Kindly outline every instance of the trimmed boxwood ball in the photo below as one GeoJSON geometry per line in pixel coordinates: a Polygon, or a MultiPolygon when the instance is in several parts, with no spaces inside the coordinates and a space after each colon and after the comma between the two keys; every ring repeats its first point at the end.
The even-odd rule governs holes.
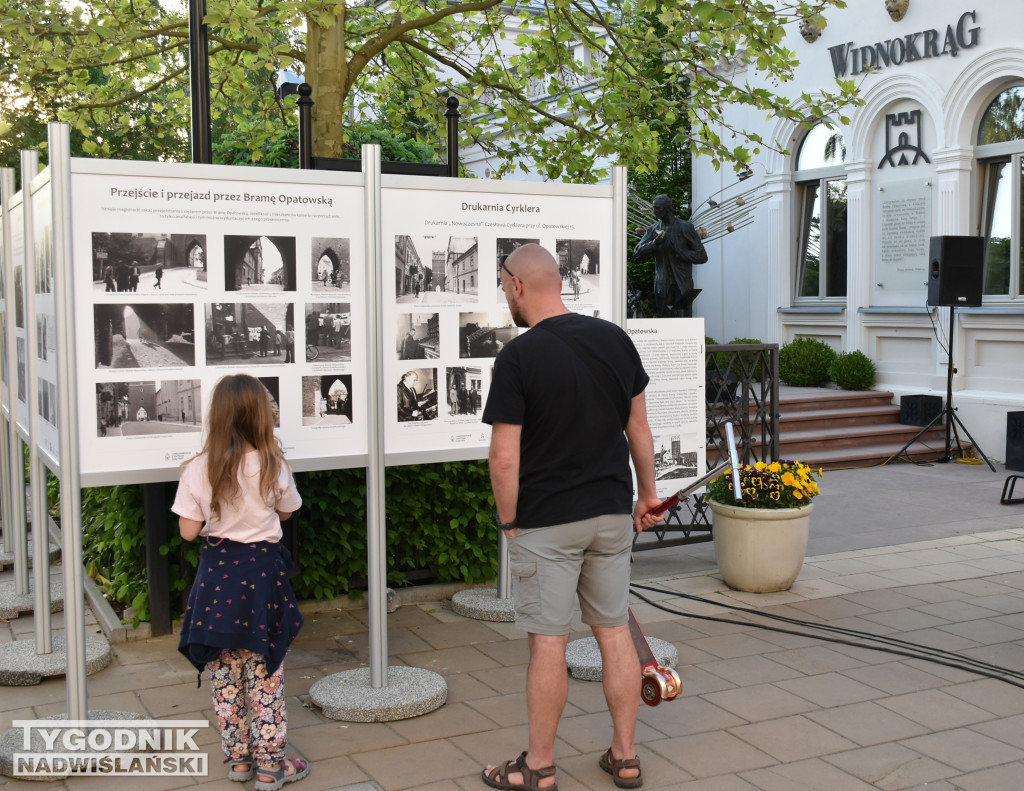
{"type": "Polygon", "coordinates": [[[779,353],[779,375],[782,382],[794,386],[819,386],[829,381],[829,369],[836,356],[834,350],[826,343],[818,339],[803,337],[783,346],[779,353]]]}
{"type": "MultiPolygon", "coordinates": [[[[737,337],[729,341],[729,345],[762,345],[763,341],[756,338],[741,338],[737,337]]],[[[750,374],[754,380],[759,381],[762,376],[762,363],[759,359],[752,367],[750,374]]],[[[750,366],[749,360],[746,365],[750,366]]]]}
{"type": "Polygon", "coordinates": [[[871,388],[875,382],[876,376],[876,369],[871,360],[860,350],[839,354],[832,363],[829,369],[829,377],[844,390],[866,390],[871,388]]]}

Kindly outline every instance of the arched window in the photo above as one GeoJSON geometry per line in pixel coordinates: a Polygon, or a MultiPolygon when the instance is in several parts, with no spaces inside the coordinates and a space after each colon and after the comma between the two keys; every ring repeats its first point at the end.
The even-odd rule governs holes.
{"type": "Polygon", "coordinates": [[[847,284],[847,188],[844,165],[846,147],[842,134],[823,124],[817,124],[805,136],[797,153],[794,178],[798,220],[796,246],[795,301],[807,301],[846,297],[847,284]]]}
{"type": "Polygon", "coordinates": [[[979,125],[975,155],[980,168],[983,187],[981,209],[980,234],[985,237],[984,294],[992,298],[1021,299],[1024,288],[1024,247],[1022,195],[1024,191],[1024,86],[1015,86],[1001,92],[987,107],[979,125]]]}

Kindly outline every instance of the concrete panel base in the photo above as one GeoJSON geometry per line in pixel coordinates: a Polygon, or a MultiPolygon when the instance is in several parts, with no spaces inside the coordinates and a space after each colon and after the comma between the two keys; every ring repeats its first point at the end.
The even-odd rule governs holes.
{"type": "Polygon", "coordinates": [[[496,622],[514,622],[515,616],[512,599],[497,599],[497,589],[487,588],[474,588],[460,591],[452,596],[451,603],[453,612],[463,616],[475,619],[496,622]]]}
{"type": "MultiPolygon", "coordinates": [[[[34,611],[35,603],[34,584],[30,581],[28,594],[17,594],[14,583],[0,583],[0,619],[11,620],[18,618],[21,613],[34,611]]],[[[64,590],[63,581],[59,579],[50,581],[50,613],[59,612],[64,609],[64,590]]]]}
{"type": "Polygon", "coordinates": [[[447,686],[442,676],[421,668],[398,666],[387,667],[386,686],[378,689],[370,686],[371,681],[369,667],[332,674],[317,681],[310,689],[310,697],[327,718],[352,722],[385,722],[409,718],[431,712],[443,705],[447,697],[447,686]]]}
{"type": "MultiPolygon", "coordinates": [[[[38,685],[44,678],[64,675],[67,669],[66,648],[66,639],[63,633],[53,634],[51,654],[36,654],[35,639],[24,639],[0,644],[0,686],[29,686],[38,685]]],[[[108,641],[101,636],[92,635],[85,638],[86,665],[86,674],[90,675],[108,666],[112,660],[113,654],[108,641]]]]}
{"type": "MultiPolygon", "coordinates": [[[[596,638],[588,637],[569,642],[566,651],[566,660],[571,675],[576,679],[588,681],[602,681],[602,661],[596,638]]],[[[661,666],[674,667],[678,660],[678,652],[674,645],[658,638],[652,638],[648,636],[647,640],[655,657],[661,666]]],[[[640,675],[638,670],[638,682],[640,675]]]]}
{"type": "MultiPolygon", "coordinates": [[[[13,728],[0,735],[0,775],[7,777],[14,777],[14,755],[20,753],[46,753],[46,743],[38,731],[34,729],[30,730],[28,748],[24,742],[24,732],[22,728],[13,728]]],[[[108,710],[89,710],[88,720],[123,721],[145,719],[144,715],[138,713],[108,710]]],[[[40,781],[56,781],[66,778],[69,773],[56,773],[51,775],[36,775],[28,776],[22,775],[17,779],[40,781]]],[[[68,716],[61,714],[56,716],[41,718],[34,721],[42,724],[53,722],[56,726],[68,716]]],[[[58,736],[56,744],[59,744],[62,737],[58,736]]]]}

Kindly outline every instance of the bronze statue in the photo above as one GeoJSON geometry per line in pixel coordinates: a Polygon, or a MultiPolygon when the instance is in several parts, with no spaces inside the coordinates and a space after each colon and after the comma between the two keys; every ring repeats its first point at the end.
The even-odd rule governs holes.
{"type": "Polygon", "coordinates": [[[665,194],[655,197],[653,204],[654,215],[659,220],[650,226],[634,250],[634,260],[640,263],[653,255],[655,260],[655,272],[654,285],[656,306],[659,317],[692,317],[692,300],[696,295],[693,285],[692,266],[705,263],[708,257],[698,233],[692,224],[675,216],[671,199],[665,194]]]}

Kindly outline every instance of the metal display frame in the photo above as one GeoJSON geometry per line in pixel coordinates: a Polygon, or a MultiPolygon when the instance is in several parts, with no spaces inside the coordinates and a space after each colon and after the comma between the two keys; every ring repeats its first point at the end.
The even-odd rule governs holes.
{"type": "MultiPolygon", "coordinates": [[[[8,379],[8,408],[7,415],[8,457],[6,481],[11,493],[10,501],[12,521],[5,524],[5,541],[9,538],[13,548],[15,591],[17,595],[27,595],[30,591],[28,576],[28,546],[26,529],[26,493],[24,484],[22,444],[26,442],[27,431],[21,419],[22,406],[17,394],[17,333],[16,318],[17,304],[13,241],[14,209],[21,206],[21,232],[24,237],[24,190],[14,192],[15,169],[5,169],[5,188],[11,190],[4,199],[5,279],[9,299],[6,342],[8,367],[13,375],[8,379]]],[[[21,251],[24,257],[24,240],[21,251]]],[[[25,280],[23,264],[23,285],[25,280]]]]}
{"type": "MultiPolygon", "coordinates": [[[[0,391],[0,468],[0,518],[4,527],[3,550],[11,552],[14,563],[15,592],[24,596],[28,591],[24,558],[28,548],[14,537],[21,519],[16,520],[12,471],[13,448],[17,440],[17,434],[14,428],[14,410],[12,406],[15,391],[11,374],[14,369],[12,363],[16,354],[13,332],[5,331],[0,339],[0,343],[4,344],[0,391]]],[[[0,168],[0,264],[4,284],[13,284],[12,241],[8,217],[8,206],[15,193],[15,171],[10,168],[0,168]]],[[[11,325],[13,305],[4,294],[3,325],[5,330],[11,325]]]]}
{"type": "Polygon", "coordinates": [[[71,187],[70,126],[62,123],[52,123],[48,126],[53,210],[52,215],[54,286],[57,311],[56,322],[59,368],[58,379],[60,476],[61,492],[61,527],[65,598],[65,629],[67,660],[67,695],[69,720],[88,718],[84,578],[81,506],[81,477],[77,421],[72,421],[72,406],[76,404],[77,360],[75,355],[74,288],[71,230],[72,202],[71,187]]]}
{"type": "MultiPolygon", "coordinates": [[[[31,520],[33,543],[33,571],[36,650],[38,654],[49,654],[52,650],[48,548],[49,544],[48,527],[46,472],[47,467],[60,479],[60,463],[39,445],[40,430],[39,425],[40,413],[37,389],[39,371],[37,349],[36,303],[35,276],[35,193],[50,183],[50,169],[38,173],[38,154],[34,151],[21,151],[22,191],[24,195],[25,261],[23,280],[24,294],[26,354],[25,363],[29,409],[29,431],[27,441],[29,452],[29,478],[31,495],[31,520]]],[[[58,330],[58,359],[62,358],[58,330]]],[[[62,426],[70,425],[64,420],[60,420],[62,426]]]]}
{"type": "MultiPolygon", "coordinates": [[[[456,191],[479,196],[595,198],[612,202],[613,227],[611,250],[601,255],[601,298],[609,303],[607,316],[622,326],[625,320],[626,200],[626,170],[614,167],[611,185],[579,185],[382,175],[379,145],[363,145],[361,174],[313,170],[299,171],[139,162],[125,163],[70,158],[70,128],[64,123],[49,124],[50,168],[31,178],[20,193],[26,215],[25,287],[31,292],[31,194],[49,183],[52,203],[52,239],[58,372],[58,454],[42,453],[31,442],[39,419],[35,366],[35,327],[26,318],[28,395],[32,424],[27,432],[18,431],[15,387],[9,387],[11,406],[7,407],[10,439],[24,437],[31,450],[37,576],[48,572],[47,550],[46,469],[58,476],[61,487],[61,519],[67,634],[68,715],[72,719],[87,719],[81,487],[120,483],[152,483],[177,479],[177,467],[82,475],[82,439],[95,423],[88,417],[95,404],[82,402],[79,352],[79,312],[88,302],[81,293],[93,293],[92,269],[75,262],[74,177],[81,174],[167,175],[169,169],[194,183],[203,179],[360,187],[362,191],[365,276],[365,349],[367,452],[294,459],[296,471],[358,467],[367,468],[367,511],[370,686],[377,690],[387,685],[387,672],[385,470],[388,465],[484,458],[487,446],[423,451],[386,453],[384,393],[381,370],[385,352],[383,297],[385,280],[381,206],[384,189],[456,191]]],[[[39,601],[40,587],[48,597],[49,586],[37,584],[37,615],[44,624],[41,650],[49,650],[49,605],[39,601]]],[[[5,269],[9,291],[13,284],[7,198],[4,194],[5,269]]],[[[9,321],[7,334],[8,364],[15,365],[13,322],[9,321]]],[[[501,543],[500,579],[508,582],[507,548],[501,543]]],[[[23,153],[23,172],[38,166],[35,152],[23,153]]],[[[29,293],[25,316],[31,316],[34,294],[29,293]]],[[[13,181],[13,173],[4,173],[4,186],[13,181]]],[[[13,486],[16,471],[12,471],[5,483],[13,486]]],[[[20,448],[13,448],[7,457],[9,462],[20,448]]],[[[353,352],[353,374],[359,369],[353,352]]]]}

